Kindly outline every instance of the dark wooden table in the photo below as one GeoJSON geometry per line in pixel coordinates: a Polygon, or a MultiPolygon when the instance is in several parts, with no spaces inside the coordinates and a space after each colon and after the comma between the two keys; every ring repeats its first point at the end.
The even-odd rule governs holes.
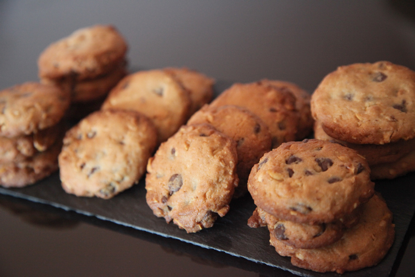
{"type": "MultiPolygon", "coordinates": [[[[89,0],[63,1],[40,0],[36,1],[0,0],[0,89],[24,82],[37,80],[37,57],[48,44],[68,35],[76,29],[96,24],[113,24],[123,33],[130,46],[128,56],[131,71],[170,66],[185,66],[196,69],[225,83],[254,81],[265,78],[291,81],[312,92],[324,76],[338,66],[359,62],[371,62],[386,60],[415,69],[415,3],[410,1],[193,1],[93,1],[89,0]]],[[[216,251],[105,221],[97,218],[6,195],[0,195],[0,276],[259,276],[292,276],[288,272],[216,251]]],[[[393,267],[391,275],[402,276],[415,276],[415,224],[413,218],[393,267]]],[[[399,179],[393,184],[399,190],[399,179]]]]}

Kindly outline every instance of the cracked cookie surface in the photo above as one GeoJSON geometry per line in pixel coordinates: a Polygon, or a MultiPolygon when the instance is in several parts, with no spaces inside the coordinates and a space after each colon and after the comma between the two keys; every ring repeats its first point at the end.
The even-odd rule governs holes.
{"type": "Polygon", "coordinates": [[[171,221],[189,233],[197,232],[205,228],[212,227],[218,215],[221,217],[225,216],[229,209],[229,205],[238,182],[236,171],[237,155],[235,142],[212,127],[206,124],[183,126],[179,131],[160,146],[154,157],[149,160],[147,168],[146,185],[146,201],[157,217],[164,217],[167,223],[171,221]]]}
{"type": "Polygon", "coordinates": [[[312,96],[311,104],[312,114],[315,119],[321,122],[324,131],[331,137],[348,142],[360,144],[382,144],[415,138],[415,72],[407,68],[384,61],[371,64],[354,64],[340,67],[335,71],[327,75],[322,81],[312,96]]]}
{"type": "Polygon", "coordinates": [[[62,186],[66,192],[80,196],[90,197],[95,196],[106,199],[110,198],[137,183],[145,172],[147,162],[154,150],[157,140],[155,128],[145,116],[133,111],[117,111],[107,110],[93,113],[81,121],[65,134],[63,150],[59,156],[60,175],[62,186]]]}

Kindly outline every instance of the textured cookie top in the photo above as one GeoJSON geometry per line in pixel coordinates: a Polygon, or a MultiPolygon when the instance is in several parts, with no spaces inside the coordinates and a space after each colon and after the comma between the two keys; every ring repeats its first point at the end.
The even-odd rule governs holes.
{"type": "Polygon", "coordinates": [[[295,140],[298,126],[299,116],[295,106],[296,100],[292,93],[286,90],[279,90],[272,86],[259,82],[244,84],[236,83],[224,92],[211,103],[212,108],[227,105],[232,105],[241,106],[246,108],[261,118],[268,127],[271,134],[274,148],[278,146],[283,142],[295,140]]]}
{"type": "Polygon", "coordinates": [[[77,125],[67,132],[64,139],[64,146],[59,157],[60,175],[63,187],[67,192],[80,196],[95,196],[107,199],[128,188],[138,181],[144,173],[147,161],[154,150],[157,141],[155,128],[145,116],[133,111],[115,111],[107,110],[96,112],[85,118],[77,125]]]}
{"type": "Polygon", "coordinates": [[[165,218],[167,222],[171,221],[188,232],[196,232],[212,226],[217,215],[222,217],[228,212],[231,199],[238,182],[236,171],[237,155],[235,142],[209,125],[203,124],[182,127],[176,134],[160,146],[154,157],[149,160],[147,168],[146,185],[147,192],[146,197],[148,204],[156,216],[165,218]]]}
{"type": "Polygon", "coordinates": [[[165,68],[164,70],[169,73],[173,74],[182,84],[189,92],[191,100],[190,115],[194,113],[198,110],[204,105],[210,102],[213,96],[213,87],[215,80],[199,72],[185,68],[165,68]]]}
{"type": "Polygon", "coordinates": [[[9,137],[14,137],[38,132],[40,130],[53,126],[61,120],[70,103],[70,97],[68,93],[53,85],[29,82],[23,84],[8,88],[4,90],[0,91],[0,136],[9,137]]]}
{"type": "Polygon", "coordinates": [[[306,91],[297,85],[289,82],[277,80],[269,80],[263,79],[265,80],[261,80],[261,83],[269,84],[275,87],[280,90],[286,90],[290,92],[295,96],[296,100],[296,108],[300,115],[296,137],[297,140],[301,140],[305,138],[311,131],[313,127],[313,123],[314,121],[311,114],[310,103],[311,95],[306,91]]]}
{"type": "Polygon", "coordinates": [[[353,143],[366,144],[383,144],[397,141],[401,139],[407,140],[415,137],[415,72],[405,67],[386,62],[378,62],[373,64],[355,64],[340,67],[325,77],[312,96],[311,106],[313,117],[321,122],[324,130],[327,134],[337,139],[353,143]]]}
{"type": "Polygon", "coordinates": [[[375,195],[363,206],[362,213],[359,223],[353,227],[346,230],[343,236],[339,241],[327,246],[315,249],[296,249],[285,244],[276,238],[274,233],[270,233],[271,237],[271,243],[279,254],[283,256],[291,256],[291,261],[293,265],[303,268],[319,272],[328,272],[333,271],[341,274],[347,271],[353,271],[372,266],[380,262],[393,244],[395,232],[394,225],[392,222],[392,214],[385,203],[379,196],[375,195]]]}
{"type": "Polygon", "coordinates": [[[360,204],[365,202],[374,194],[374,183],[370,181],[370,170],[364,158],[358,155],[356,151],[349,149],[338,144],[325,141],[313,140],[305,140],[301,142],[289,142],[284,144],[263,156],[258,164],[253,167],[248,182],[248,189],[252,196],[256,205],[265,211],[281,219],[310,224],[331,222],[353,212],[360,204]]]}
{"type": "Polygon", "coordinates": [[[176,79],[170,74],[161,70],[151,70],[147,71],[142,71],[129,75],[119,82],[117,86],[111,90],[101,109],[114,109],[135,110],[146,115],[153,123],[157,129],[159,142],[165,141],[172,135],[184,124],[188,117],[191,102],[189,94],[176,79]]]}
{"type": "Polygon", "coordinates": [[[229,106],[213,107],[205,106],[191,117],[187,124],[196,124],[205,123],[209,124],[219,131],[230,137],[236,142],[238,157],[237,171],[240,181],[240,185],[236,191],[243,189],[240,193],[246,192],[246,184],[252,166],[257,163],[262,155],[271,150],[271,136],[265,123],[257,116],[248,110],[244,108],[236,106],[229,106]]]}
{"type": "Polygon", "coordinates": [[[41,54],[38,60],[39,74],[40,78],[46,78],[55,79],[70,75],[75,75],[79,79],[93,78],[108,71],[118,61],[124,58],[127,48],[126,42],[119,32],[112,26],[100,25],[96,25],[91,27],[79,29],[68,36],[48,46],[41,54]]]}

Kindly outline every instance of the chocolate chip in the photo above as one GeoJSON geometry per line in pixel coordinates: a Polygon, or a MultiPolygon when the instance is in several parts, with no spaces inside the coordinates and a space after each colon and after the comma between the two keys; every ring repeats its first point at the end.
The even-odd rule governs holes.
{"type": "Polygon", "coordinates": [[[320,225],[320,232],[313,236],[313,238],[319,237],[320,236],[325,232],[326,228],[326,223],[325,225],[324,223],[320,225]]]}
{"type": "Polygon", "coordinates": [[[276,112],[278,111],[274,108],[272,107],[268,110],[271,112],[276,112]]]}
{"type": "Polygon", "coordinates": [[[377,72],[373,74],[372,77],[372,81],[376,82],[380,82],[384,81],[387,77],[388,76],[381,72],[377,72]]]}
{"type": "Polygon", "coordinates": [[[202,137],[207,137],[209,135],[203,134],[205,133],[200,133],[199,136],[202,137]]]}
{"type": "Polygon", "coordinates": [[[315,160],[318,164],[322,170],[323,172],[327,170],[333,165],[333,161],[331,159],[327,158],[316,158],[315,160]]]}
{"type": "Polygon", "coordinates": [[[93,167],[88,174],[88,178],[97,171],[99,170],[99,167],[93,167]]]}
{"type": "Polygon", "coordinates": [[[257,134],[261,131],[261,126],[257,123],[254,127],[254,133],[257,134]]]}
{"type": "Polygon", "coordinates": [[[170,194],[171,195],[181,189],[181,188],[183,184],[182,176],[179,174],[175,174],[170,177],[170,178],[167,185],[168,185],[168,189],[170,194]]]}
{"type": "Polygon", "coordinates": [[[314,174],[310,171],[308,170],[307,170],[303,173],[307,176],[310,176],[314,174]]]}
{"type": "Polygon", "coordinates": [[[161,97],[162,95],[163,97],[164,92],[163,88],[160,87],[158,88],[153,89],[153,92],[157,95],[161,97]]]}
{"type": "Polygon", "coordinates": [[[327,182],[330,184],[341,181],[342,179],[339,177],[334,176],[334,177],[329,178],[327,182]]]}
{"type": "Polygon", "coordinates": [[[284,121],[280,121],[282,122],[278,122],[278,126],[279,130],[285,130],[286,128],[286,122],[284,121]]]}
{"type": "Polygon", "coordinates": [[[291,168],[287,168],[287,171],[290,178],[293,176],[294,172],[291,168]]]}
{"type": "Polygon", "coordinates": [[[344,95],[344,99],[349,100],[347,101],[351,101],[353,99],[353,95],[350,93],[348,93],[344,95]]]}
{"type": "Polygon", "coordinates": [[[302,159],[294,155],[292,155],[286,160],[286,164],[290,164],[294,163],[297,164],[302,161],[302,159]]]}
{"type": "Polygon", "coordinates": [[[107,198],[113,195],[116,191],[116,186],[113,184],[111,183],[109,184],[104,188],[100,190],[99,189],[99,194],[103,196],[105,198],[107,198]]]}
{"type": "Polygon", "coordinates": [[[358,163],[358,164],[355,170],[356,170],[356,173],[354,174],[358,174],[362,172],[365,168],[361,163],[358,163]]]}
{"type": "Polygon", "coordinates": [[[265,159],[261,161],[258,165],[258,169],[256,170],[259,170],[266,162],[267,164],[268,158],[265,158],[265,159]]]}
{"type": "Polygon", "coordinates": [[[169,199],[165,196],[164,195],[161,199],[162,204],[163,203],[166,203],[168,200],[169,199]]]}
{"type": "Polygon", "coordinates": [[[395,104],[394,103],[393,108],[402,111],[400,112],[405,112],[406,114],[407,110],[406,105],[406,100],[403,100],[401,104],[395,104]]]}
{"type": "Polygon", "coordinates": [[[80,165],[80,169],[82,170],[85,166],[87,164],[83,163],[80,165]]]}
{"type": "Polygon", "coordinates": [[[172,148],[171,150],[171,154],[174,156],[176,152],[175,148],[172,148]]]}
{"type": "Polygon", "coordinates": [[[96,131],[91,131],[87,133],[87,137],[90,138],[91,138],[95,137],[96,133],[96,131]]]}
{"type": "Polygon", "coordinates": [[[310,142],[309,141],[309,139],[305,139],[301,142],[306,143],[310,142]]]}
{"type": "Polygon", "coordinates": [[[244,138],[242,138],[238,140],[237,143],[237,147],[240,147],[244,142],[244,138]]]}
{"type": "Polygon", "coordinates": [[[298,206],[292,207],[289,208],[293,211],[296,211],[300,213],[305,215],[306,214],[310,213],[312,210],[312,208],[304,204],[299,203],[299,204],[296,205],[298,206]]]}
{"type": "Polygon", "coordinates": [[[280,240],[288,240],[288,239],[285,235],[285,227],[282,223],[278,223],[275,227],[274,232],[275,237],[280,240]]]}
{"type": "Polygon", "coordinates": [[[167,205],[168,210],[171,211],[173,208],[172,207],[167,205]]]}
{"type": "Polygon", "coordinates": [[[351,254],[353,255],[349,255],[349,260],[356,260],[358,258],[357,254],[351,254]]]}

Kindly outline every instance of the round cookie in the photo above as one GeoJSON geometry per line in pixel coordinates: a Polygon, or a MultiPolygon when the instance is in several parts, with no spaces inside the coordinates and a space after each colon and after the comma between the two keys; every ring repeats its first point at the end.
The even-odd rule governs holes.
{"type": "Polygon", "coordinates": [[[352,228],[346,230],[342,238],[333,244],[323,247],[315,249],[300,249],[291,247],[277,239],[273,232],[270,232],[270,242],[275,248],[278,253],[283,256],[290,256],[292,265],[319,272],[327,272],[332,271],[341,274],[347,271],[353,271],[368,267],[373,266],[380,262],[393,244],[395,232],[394,225],[392,222],[392,214],[385,203],[379,196],[375,195],[363,206],[363,211],[359,223],[352,228]]]}
{"type": "Polygon", "coordinates": [[[271,136],[265,123],[257,116],[248,110],[242,107],[234,106],[229,106],[211,107],[205,106],[191,117],[188,122],[187,125],[205,123],[212,126],[235,141],[237,146],[238,161],[237,168],[237,172],[239,179],[239,184],[234,196],[237,197],[241,196],[247,192],[246,183],[248,179],[250,171],[254,164],[257,163],[262,155],[271,150],[271,136]]]}
{"type": "Polygon", "coordinates": [[[335,143],[311,139],[300,142],[289,142],[284,144],[263,156],[258,164],[253,167],[248,182],[248,189],[256,205],[265,211],[281,219],[302,223],[314,224],[321,223],[328,223],[352,213],[360,204],[365,202],[374,194],[374,183],[370,181],[370,170],[366,160],[355,151],[335,143]]]}
{"type": "Polygon", "coordinates": [[[70,104],[70,97],[68,93],[56,86],[48,84],[43,84],[32,82],[28,82],[23,84],[8,88],[4,90],[0,91],[0,136],[7,137],[14,137],[31,134],[55,125],[60,121],[70,104]]]}
{"type": "Polygon", "coordinates": [[[321,122],[323,129],[328,135],[340,140],[360,144],[382,144],[415,138],[415,72],[405,67],[386,62],[379,62],[372,64],[354,64],[340,67],[325,77],[312,96],[311,104],[312,114],[315,119],[321,122]]]}
{"type": "Polygon", "coordinates": [[[410,172],[415,171],[415,150],[412,151],[394,162],[379,164],[375,165],[371,167],[371,180],[382,179],[393,179],[400,176],[404,175],[410,172]]]}
{"type": "Polygon", "coordinates": [[[92,197],[96,196],[101,198],[108,199],[129,188],[140,179],[145,172],[146,164],[156,145],[157,138],[155,128],[145,116],[133,111],[117,111],[107,110],[92,113],[67,132],[63,141],[64,145],[59,157],[60,175],[62,186],[66,192],[80,196],[92,197]]]}
{"type": "Polygon", "coordinates": [[[325,140],[338,143],[347,147],[355,150],[361,155],[365,157],[368,163],[371,168],[375,165],[394,162],[398,160],[409,153],[413,149],[415,149],[415,139],[406,140],[402,140],[395,142],[381,145],[373,144],[356,144],[334,139],[325,133],[319,121],[316,121],[314,127],[314,136],[316,139],[325,140]]]}
{"type": "Polygon", "coordinates": [[[23,160],[16,162],[0,163],[0,185],[7,187],[22,187],[33,184],[38,181],[48,176],[58,170],[58,156],[60,152],[62,144],[60,138],[57,142],[44,152],[40,152],[31,157],[29,157],[23,160]]]}
{"type": "Polygon", "coordinates": [[[343,234],[344,226],[339,221],[331,223],[324,223],[315,225],[303,224],[279,219],[267,213],[259,208],[256,209],[251,217],[248,221],[248,226],[255,228],[261,226],[268,226],[268,228],[275,238],[288,245],[297,248],[309,249],[322,247],[333,243],[341,238],[343,234]]]}
{"type": "Polygon", "coordinates": [[[265,79],[260,81],[263,83],[269,84],[275,87],[280,90],[286,90],[290,92],[295,96],[296,100],[296,108],[300,115],[296,137],[297,140],[301,140],[305,138],[309,135],[312,130],[314,121],[311,112],[310,103],[311,95],[306,91],[301,88],[295,84],[289,82],[276,80],[269,80],[265,79]]]}
{"type": "Polygon", "coordinates": [[[190,93],[191,105],[189,114],[192,115],[197,111],[204,105],[210,102],[213,96],[213,86],[215,82],[213,79],[208,77],[203,74],[196,71],[185,68],[166,68],[163,70],[175,76],[190,93]]]}
{"type": "Polygon", "coordinates": [[[147,71],[142,71],[129,75],[119,82],[117,86],[111,91],[101,109],[113,109],[136,110],[146,115],[154,124],[158,133],[159,142],[163,142],[172,135],[184,124],[188,117],[191,101],[188,93],[177,80],[170,74],[162,70],[151,70],[147,71]]]}
{"type": "Polygon", "coordinates": [[[59,123],[51,127],[41,130],[37,133],[24,136],[20,136],[11,138],[4,137],[0,137],[0,164],[4,163],[15,162],[20,162],[28,158],[33,156],[39,152],[45,151],[54,144],[58,140],[62,139],[64,130],[63,124],[59,123]]]}
{"type": "Polygon", "coordinates": [[[157,217],[164,217],[167,223],[171,221],[189,233],[197,232],[205,228],[212,227],[218,215],[222,217],[227,213],[235,188],[238,184],[238,178],[236,172],[237,155],[235,142],[228,137],[206,124],[184,126],[173,136],[160,146],[154,157],[149,160],[147,168],[146,185],[146,201],[157,217]]]}
{"type": "Polygon", "coordinates": [[[279,90],[270,85],[265,84],[261,82],[254,82],[256,83],[242,84],[236,83],[226,90],[211,103],[210,107],[217,107],[227,105],[232,105],[241,106],[246,108],[261,118],[268,127],[272,137],[272,148],[278,147],[283,142],[295,140],[299,118],[299,114],[295,107],[296,100],[292,93],[288,91],[279,90]]]}
{"type": "Polygon", "coordinates": [[[88,79],[94,78],[104,73],[111,71],[115,64],[124,59],[127,51],[127,43],[115,27],[107,25],[96,25],[89,27],[80,29],[74,32],[70,35],[48,46],[41,54],[38,60],[39,78],[55,79],[59,79],[63,77],[75,75],[77,80],[88,79]]]}

